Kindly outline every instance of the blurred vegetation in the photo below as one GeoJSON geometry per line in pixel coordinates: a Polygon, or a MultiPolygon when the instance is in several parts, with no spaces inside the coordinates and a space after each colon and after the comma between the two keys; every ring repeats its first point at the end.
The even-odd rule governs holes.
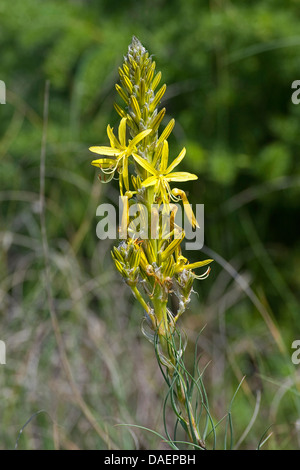
{"type": "MultiPolygon", "coordinates": [[[[205,203],[205,245],[202,257],[209,253],[216,260],[209,278],[201,284],[181,324],[188,334],[191,362],[197,333],[206,325],[198,344],[201,368],[208,366],[203,376],[215,422],[225,416],[231,399],[242,377],[246,376],[231,408],[235,442],[244,434],[257,404],[261,404],[253,426],[239,447],[253,449],[272,431],[264,449],[299,449],[300,390],[299,367],[291,363],[291,342],[300,338],[299,313],[300,250],[299,243],[299,129],[300,107],[291,103],[291,83],[299,77],[300,62],[299,7],[297,0],[272,0],[246,2],[189,0],[93,1],[17,0],[0,4],[1,79],[7,86],[7,105],[0,105],[0,194],[1,208],[0,231],[0,339],[7,343],[7,365],[0,365],[0,448],[5,449],[16,446],[23,449],[105,449],[112,443],[122,449],[163,447],[158,437],[148,432],[114,425],[121,423],[139,424],[163,433],[161,418],[162,401],[166,392],[151,347],[139,331],[142,313],[115,271],[110,258],[111,242],[96,239],[96,206],[102,201],[117,201],[116,185],[100,185],[87,147],[106,143],[106,123],[115,124],[117,117],[113,107],[118,68],[134,34],[153,55],[168,87],[163,103],[167,108],[167,117],[176,119],[171,151],[186,147],[185,171],[197,172],[199,180],[188,186],[191,203],[205,203]],[[46,170],[46,224],[50,255],[50,281],[56,315],[76,388],[101,430],[99,434],[73,390],[61,362],[49,311],[39,212],[40,166],[45,80],[50,80],[46,170]],[[22,434],[18,433],[31,417],[22,434]]],[[[221,436],[217,446],[224,447],[221,436]]]]}

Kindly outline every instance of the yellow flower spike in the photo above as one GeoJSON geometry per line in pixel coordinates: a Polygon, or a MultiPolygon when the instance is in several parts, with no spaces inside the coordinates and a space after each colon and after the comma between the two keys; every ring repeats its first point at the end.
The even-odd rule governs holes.
{"type": "Polygon", "coordinates": [[[194,415],[193,406],[189,394],[185,393],[188,388],[183,360],[185,342],[180,341],[179,350],[174,336],[176,323],[185,310],[190,300],[194,279],[206,279],[210,271],[210,265],[203,274],[195,274],[194,270],[209,265],[213,260],[207,260],[190,263],[186,257],[182,256],[181,243],[184,237],[184,230],[175,223],[176,203],[181,201],[188,219],[194,228],[199,227],[184,190],[170,188],[171,182],[183,182],[197,179],[196,175],[175,170],[187,153],[184,147],[176,158],[169,163],[169,146],[167,140],[174,128],[175,120],[171,119],[161,133],[160,126],[166,112],[165,107],[159,110],[158,106],[166,90],[166,85],[161,86],[161,72],[155,73],[155,62],[137,38],[133,37],[123,64],[119,69],[120,82],[115,89],[122,99],[124,106],[114,105],[117,112],[121,118],[117,135],[108,124],[107,130],[110,146],[90,147],[91,151],[101,156],[91,164],[100,168],[106,181],[112,179],[117,170],[119,174],[119,183],[122,200],[127,204],[123,212],[120,229],[126,230],[125,236],[113,250],[112,255],[116,268],[130,287],[133,294],[143,307],[151,333],[143,329],[144,334],[157,346],[156,351],[158,360],[165,369],[165,377],[168,383],[173,382],[177,392],[172,405],[177,417],[180,410],[180,421],[192,444],[205,448],[199,429],[197,411],[194,415]],[[130,161],[135,163],[135,175],[131,175],[133,191],[129,190],[129,180],[128,167],[130,161]],[[132,204],[137,207],[139,216],[135,219],[129,216],[128,198],[132,204]],[[151,211],[151,235],[149,240],[149,229],[145,240],[143,230],[149,226],[149,211],[151,211]],[[169,296],[173,292],[178,301],[169,310],[169,296]],[[128,140],[126,133],[127,127],[132,139],[128,140]],[[142,207],[147,208],[147,215],[143,214],[142,207]]]}
{"type": "MultiPolygon", "coordinates": [[[[118,138],[114,135],[113,130],[108,124],[107,128],[107,132],[111,147],[103,146],[94,146],[89,148],[90,151],[97,154],[116,157],[116,160],[112,163],[111,158],[108,163],[115,166],[109,166],[112,172],[118,168],[120,175],[120,184],[121,194],[123,194],[123,180],[126,190],[129,190],[128,165],[128,159],[136,148],[136,145],[148,135],[152,132],[152,129],[148,129],[141,132],[132,139],[126,147],[126,127],[127,118],[122,118],[118,130],[118,138]]],[[[100,167],[102,170],[107,165],[103,159],[100,159],[92,161],[92,165],[100,167]]]]}

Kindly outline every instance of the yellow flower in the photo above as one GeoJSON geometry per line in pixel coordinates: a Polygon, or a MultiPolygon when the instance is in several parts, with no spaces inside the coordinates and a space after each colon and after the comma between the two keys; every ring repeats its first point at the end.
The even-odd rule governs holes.
{"type": "Polygon", "coordinates": [[[114,173],[117,168],[120,174],[120,188],[122,194],[123,180],[126,190],[129,190],[128,165],[128,159],[136,149],[136,145],[148,135],[151,133],[152,129],[145,130],[137,134],[126,146],[126,118],[122,118],[118,130],[118,138],[114,135],[113,130],[108,124],[107,128],[107,132],[110,143],[110,147],[106,146],[93,146],[88,149],[92,152],[109,157],[115,157],[113,158],[105,158],[94,160],[92,161],[92,165],[100,167],[103,172],[107,174],[114,173]]]}
{"type": "MultiPolygon", "coordinates": [[[[194,263],[188,263],[187,259],[181,255],[177,258],[175,269],[175,273],[179,273],[184,271],[185,270],[193,270],[200,267],[207,265],[213,262],[215,260],[211,259],[208,259],[203,261],[199,261],[194,263]]],[[[204,274],[200,275],[195,275],[193,272],[193,276],[198,279],[201,280],[205,279],[209,275],[211,268],[210,270],[210,266],[205,272],[204,274]]]]}
{"type": "Polygon", "coordinates": [[[186,172],[174,172],[172,171],[183,159],[186,153],[186,149],[184,148],[169,166],[167,166],[169,153],[168,142],[165,140],[163,144],[161,160],[158,170],[147,161],[135,153],[133,153],[134,159],[148,172],[152,175],[142,182],[143,187],[155,186],[154,192],[161,198],[163,204],[169,203],[170,199],[176,202],[180,199],[183,201],[183,207],[192,226],[194,228],[199,226],[188,201],[185,192],[176,188],[171,191],[169,182],[183,182],[198,179],[197,175],[186,172]]]}
{"type": "Polygon", "coordinates": [[[148,172],[152,175],[142,182],[143,187],[155,186],[155,193],[159,195],[163,203],[166,204],[169,202],[170,198],[173,199],[170,187],[169,182],[181,182],[198,179],[197,175],[186,172],[173,172],[172,170],[181,162],[185,155],[186,149],[184,148],[169,166],[167,166],[169,153],[168,143],[165,139],[163,146],[161,160],[158,170],[146,160],[134,152],[132,154],[135,160],[148,172]]]}

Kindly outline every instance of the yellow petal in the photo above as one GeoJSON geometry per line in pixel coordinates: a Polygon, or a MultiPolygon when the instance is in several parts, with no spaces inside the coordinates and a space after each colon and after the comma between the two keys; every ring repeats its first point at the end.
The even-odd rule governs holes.
{"type": "Polygon", "coordinates": [[[213,259],[209,259],[202,261],[194,263],[189,264],[185,263],[187,262],[186,258],[184,258],[180,256],[177,263],[177,264],[175,268],[175,272],[177,273],[181,272],[186,269],[189,270],[195,269],[209,264],[214,261],[213,259]],[[182,261],[180,258],[183,258],[182,261]]]}
{"type": "Polygon", "coordinates": [[[167,140],[164,140],[162,151],[161,161],[160,165],[160,169],[161,173],[165,173],[167,167],[168,161],[169,152],[169,148],[167,140]]]}
{"type": "Polygon", "coordinates": [[[107,134],[109,138],[110,144],[112,148],[119,148],[120,146],[119,142],[118,141],[113,132],[113,130],[109,124],[107,127],[107,134]]]}
{"type": "Polygon", "coordinates": [[[149,162],[137,154],[135,153],[132,154],[132,155],[139,165],[141,166],[147,171],[153,175],[157,175],[158,172],[156,170],[149,162]]]}
{"type": "Polygon", "coordinates": [[[141,132],[136,136],[133,138],[128,147],[129,150],[130,148],[132,151],[137,144],[139,142],[152,132],[152,129],[148,129],[141,132]]]}
{"type": "Polygon", "coordinates": [[[189,221],[194,229],[196,226],[197,228],[201,228],[200,227],[193,212],[191,207],[189,203],[185,203],[183,204],[184,210],[187,216],[189,221]]]}
{"type": "Polygon", "coordinates": [[[148,187],[155,184],[157,180],[157,177],[156,176],[152,176],[146,179],[146,180],[142,182],[142,186],[144,187],[148,187]]]}
{"type": "Polygon", "coordinates": [[[102,155],[113,156],[117,156],[122,152],[120,151],[122,150],[111,147],[101,146],[92,146],[94,147],[90,147],[89,150],[94,153],[95,153],[102,155]]]}
{"type": "Polygon", "coordinates": [[[191,180],[195,180],[199,178],[198,177],[197,175],[186,172],[174,172],[166,175],[165,174],[165,179],[168,181],[182,182],[191,180]]]}
{"type": "Polygon", "coordinates": [[[186,152],[186,150],[184,147],[181,152],[179,154],[169,166],[166,170],[166,174],[170,173],[182,160],[185,156],[186,152]]]}
{"type": "Polygon", "coordinates": [[[116,160],[106,158],[104,159],[100,159],[94,160],[90,163],[93,165],[102,168],[108,168],[112,167],[117,163],[116,160]]]}
{"type": "Polygon", "coordinates": [[[213,262],[215,260],[211,259],[207,259],[207,260],[197,262],[190,264],[185,265],[179,270],[186,269],[194,269],[205,266],[213,262]]]}
{"type": "Polygon", "coordinates": [[[127,119],[126,118],[122,118],[120,122],[119,128],[118,129],[118,133],[119,141],[122,147],[126,147],[126,123],[127,119]]]}

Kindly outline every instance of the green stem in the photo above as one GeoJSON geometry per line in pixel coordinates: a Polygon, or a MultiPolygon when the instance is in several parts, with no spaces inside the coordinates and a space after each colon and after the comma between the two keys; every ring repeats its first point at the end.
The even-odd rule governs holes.
{"type": "Polygon", "coordinates": [[[180,369],[181,367],[178,361],[176,348],[174,346],[172,339],[173,334],[171,330],[167,315],[167,302],[162,302],[161,298],[157,297],[153,299],[153,303],[158,324],[158,335],[162,353],[168,364],[167,371],[170,378],[177,374],[176,381],[176,393],[178,405],[181,413],[181,416],[185,424],[190,441],[205,449],[205,444],[202,439],[199,432],[194,415],[192,404],[188,395],[187,387],[180,369]]]}

